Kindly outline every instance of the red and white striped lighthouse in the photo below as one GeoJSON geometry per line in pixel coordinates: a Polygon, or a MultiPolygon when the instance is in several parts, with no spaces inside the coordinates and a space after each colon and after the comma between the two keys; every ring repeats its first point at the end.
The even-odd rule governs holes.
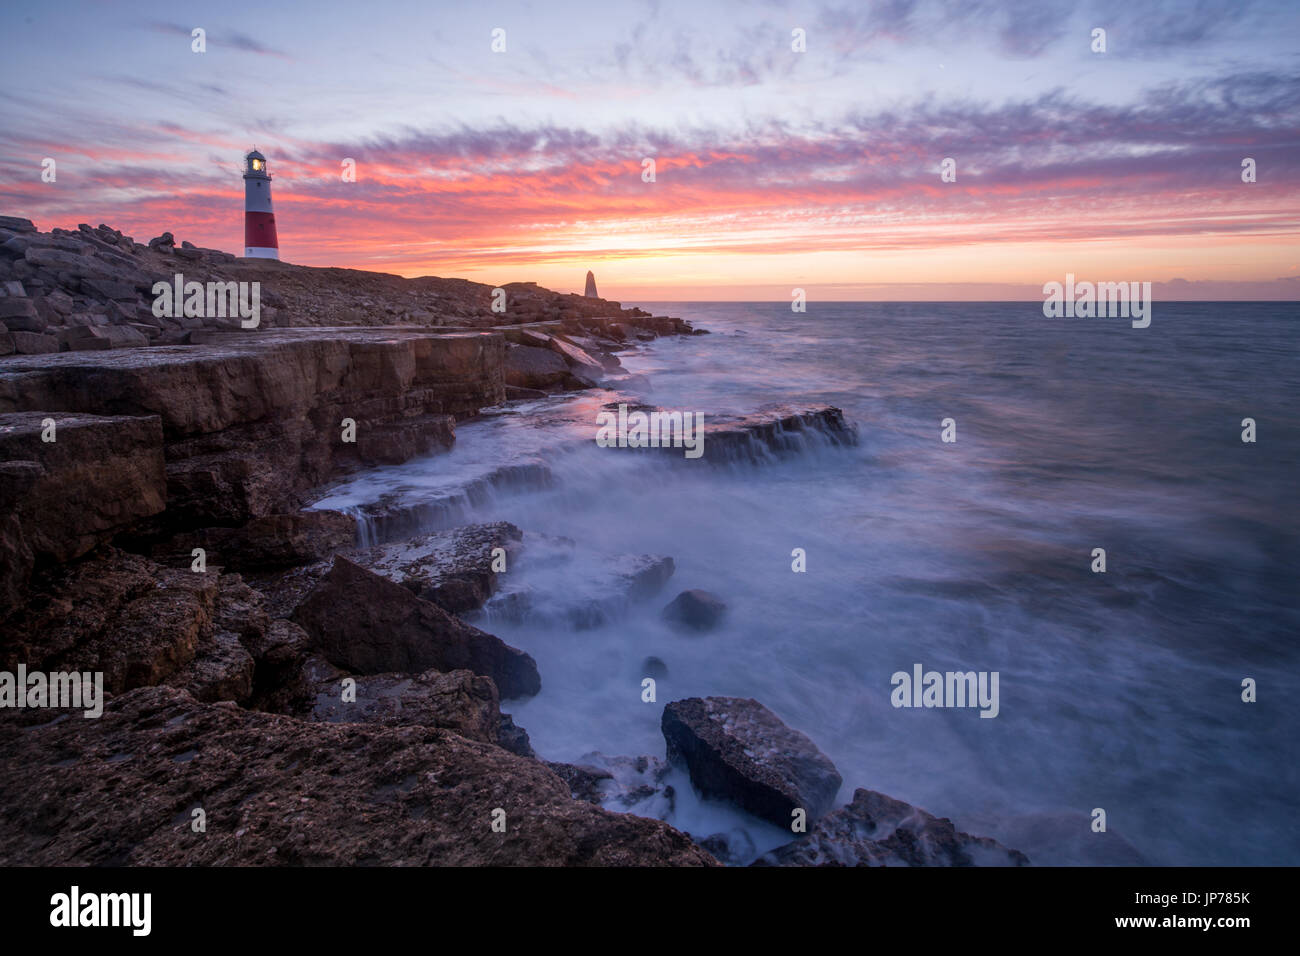
{"type": "Polygon", "coordinates": [[[265,157],[254,149],[245,156],[246,169],[243,176],[246,186],[245,219],[245,257],[251,257],[279,259],[278,243],[271,196],[271,181],[265,157]]]}

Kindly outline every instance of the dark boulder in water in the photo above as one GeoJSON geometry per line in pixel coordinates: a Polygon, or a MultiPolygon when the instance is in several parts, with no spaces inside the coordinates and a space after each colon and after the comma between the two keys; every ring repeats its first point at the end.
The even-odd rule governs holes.
{"type": "Polygon", "coordinates": [[[759,866],[1026,866],[1030,862],[1024,854],[985,837],[977,837],[957,830],[949,819],[936,817],[912,805],[870,790],[857,789],[851,803],[820,820],[807,835],[764,855],[753,864],[759,866]]]}
{"type": "Polygon", "coordinates": [[[782,827],[790,827],[794,810],[803,809],[811,822],[831,809],[843,779],[834,766],[809,738],[787,726],[767,708],[753,699],[711,697],[680,700],[666,705],[661,723],[670,761],[684,763],[696,788],[705,796],[729,800],[749,812],[782,827]]]}
{"type": "Polygon", "coordinates": [[[727,606],[718,596],[704,590],[693,589],[682,592],[663,609],[663,616],[669,621],[682,627],[699,631],[710,630],[720,624],[726,613],[727,606]]]}
{"type": "Polygon", "coordinates": [[[658,680],[665,679],[668,675],[668,669],[666,664],[658,657],[651,656],[646,658],[641,665],[641,673],[643,677],[648,677],[658,680]]]}

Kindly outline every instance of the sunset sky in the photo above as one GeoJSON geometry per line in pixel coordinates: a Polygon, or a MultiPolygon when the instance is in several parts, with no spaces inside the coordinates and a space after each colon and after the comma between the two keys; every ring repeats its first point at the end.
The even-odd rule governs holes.
{"type": "Polygon", "coordinates": [[[42,229],[106,222],[144,241],[166,229],[199,245],[242,252],[242,154],[254,144],[269,157],[282,258],[291,262],[470,278],[495,284],[528,279],[562,291],[581,291],[586,270],[594,269],[603,295],[620,300],[789,299],[793,286],[818,299],[988,299],[1041,297],[1041,284],[1073,272],[1082,279],[1154,281],[1162,298],[1300,298],[1300,3],[1199,0],[776,3],[666,2],[375,3],[7,3],[0,15],[0,214],[28,216],[42,229]],[[1256,160],[1258,182],[1242,183],[1242,158],[1256,160]],[[1107,53],[1091,52],[1093,28],[1106,29],[1107,53]],[[41,182],[43,158],[57,160],[57,182],[41,182]],[[943,158],[956,160],[957,182],[940,182],[943,158]],[[206,30],[207,52],[191,52],[193,28],[206,30]],[[793,29],[806,30],[807,53],[791,51],[793,29]],[[356,159],[357,182],[341,181],[343,159],[356,159]],[[506,52],[491,52],[493,28],[506,30],[506,52]],[[656,182],[642,182],[643,158],[656,159],[656,182]]]}

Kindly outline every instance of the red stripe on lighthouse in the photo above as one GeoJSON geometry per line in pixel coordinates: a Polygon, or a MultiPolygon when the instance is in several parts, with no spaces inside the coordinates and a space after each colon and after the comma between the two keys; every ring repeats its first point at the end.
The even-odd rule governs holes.
{"type": "Polygon", "coordinates": [[[245,218],[245,248],[273,248],[278,250],[278,244],[274,214],[270,212],[262,212],[246,211],[245,218]]]}

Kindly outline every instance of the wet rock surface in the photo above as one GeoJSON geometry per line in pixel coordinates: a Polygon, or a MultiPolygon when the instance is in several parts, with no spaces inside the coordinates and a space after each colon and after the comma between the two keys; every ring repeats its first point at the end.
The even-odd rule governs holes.
{"type": "Polygon", "coordinates": [[[501,620],[516,624],[524,623],[571,626],[580,630],[595,628],[619,619],[633,603],[646,600],[659,592],[674,573],[675,565],[672,557],[641,554],[602,554],[594,567],[588,565],[583,574],[574,573],[574,565],[584,556],[578,543],[569,538],[530,532],[522,537],[515,573],[506,577],[498,592],[485,607],[484,620],[501,620]]]}
{"type": "Polygon", "coordinates": [[[433,529],[446,530],[466,524],[474,508],[487,502],[496,494],[546,489],[553,485],[554,479],[550,468],[541,461],[521,461],[505,464],[487,465],[477,474],[460,478],[439,489],[404,490],[387,493],[358,509],[365,526],[367,546],[402,541],[427,533],[433,529]]]}
{"type": "Polygon", "coordinates": [[[756,849],[752,838],[743,828],[735,828],[729,831],[712,834],[697,840],[698,845],[725,865],[744,865],[754,860],[756,856],[756,849]]]}
{"type": "Polygon", "coordinates": [[[706,797],[728,800],[750,813],[783,828],[790,826],[793,811],[801,808],[812,822],[831,809],[842,780],[831,761],[804,735],[788,727],[776,715],[754,699],[711,697],[674,701],[665,707],[661,723],[670,761],[683,763],[695,787],[706,797]]]}
{"type": "Polygon", "coordinates": [[[819,820],[805,836],[760,857],[753,866],[1024,866],[1030,862],[1023,853],[1007,848],[994,840],[957,831],[950,820],[936,817],[909,804],[870,790],[858,788],[851,803],[819,820]]]}
{"type": "Polygon", "coordinates": [[[481,607],[497,589],[498,574],[492,567],[498,556],[504,574],[520,553],[523,533],[508,521],[458,527],[356,552],[352,557],[355,562],[373,572],[402,585],[418,596],[434,603],[451,613],[458,614],[481,607]]]}
{"type": "MultiPolygon", "coordinates": [[[[777,404],[762,407],[747,415],[706,416],[703,431],[703,460],[715,465],[762,464],[800,455],[819,448],[848,447],[858,444],[857,428],[845,419],[841,409],[828,405],[797,406],[777,404]]],[[[658,452],[674,458],[682,457],[681,448],[659,448],[658,452]]]]}
{"type": "Polygon", "coordinates": [[[856,445],[858,441],[856,428],[845,420],[841,409],[827,405],[797,407],[785,405],[774,405],[762,408],[749,415],[717,418],[707,421],[705,427],[704,458],[714,464],[763,462],[801,454],[815,447],[842,447],[856,445]]]}
{"type": "Polygon", "coordinates": [[[649,756],[608,756],[596,751],[582,756],[577,763],[546,763],[550,768],[567,783],[574,798],[617,810],[660,819],[670,816],[675,810],[676,793],[666,781],[670,768],[665,760],[649,756]]]}

